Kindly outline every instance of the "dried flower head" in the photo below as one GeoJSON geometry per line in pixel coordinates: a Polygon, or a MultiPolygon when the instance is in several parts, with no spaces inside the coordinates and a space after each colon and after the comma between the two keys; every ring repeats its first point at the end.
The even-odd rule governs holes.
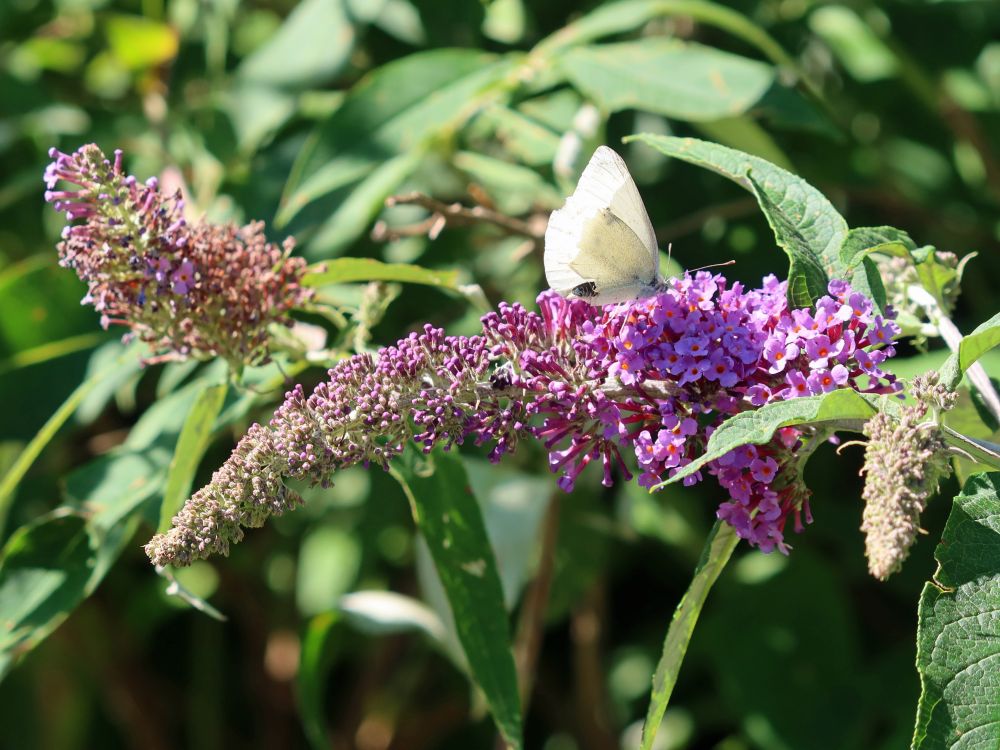
{"type": "MultiPolygon", "coordinates": [[[[247,480],[244,455],[253,450],[260,463],[279,475],[324,484],[339,470],[355,464],[386,466],[411,441],[428,450],[468,442],[491,445],[490,459],[497,460],[526,438],[543,443],[560,487],[570,492],[586,465],[601,463],[605,485],[611,485],[615,468],[631,479],[625,456],[635,456],[643,486],[653,487],[701,454],[712,431],[728,416],[773,401],[848,387],[870,393],[893,393],[899,384],[878,366],[892,354],[896,324],[874,312],[872,302],[837,280],[813,310],[787,310],[786,285],[769,276],[761,288],[748,291],[718,275],[702,272],[669,281],[664,292],[651,298],[600,309],[547,292],[538,297],[539,313],[506,303],[482,319],[482,335],[456,338],[430,326],[373,355],[360,354],[338,364],[308,397],[299,385],[288,393],[267,429],[258,428],[237,446],[235,471],[220,470],[215,481],[191,499],[171,531],[146,546],[156,564],[185,562],[227,546],[204,535],[209,528],[225,542],[239,537],[239,530],[223,527],[266,507],[232,478],[247,480]]],[[[801,481],[798,454],[805,436],[798,429],[784,428],[769,445],[744,446],[709,464],[707,470],[730,495],[717,511],[745,540],[765,551],[788,549],[782,533],[789,517],[798,531],[809,519],[808,492],[801,481]]],[[[684,480],[689,485],[705,478],[698,472],[684,480]]]]}
{"type": "Polygon", "coordinates": [[[870,573],[881,581],[900,570],[920,530],[920,517],[941,481],[951,473],[950,458],[936,418],[928,418],[929,410],[935,414],[953,407],[956,395],[936,382],[936,372],[928,376],[915,378],[911,390],[917,401],[915,405],[901,407],[898,418],[882,412],[870,419],[863,429],[868,440],[862,472],[865,476],[863,495],[865,505],[861,529],[866,536],[866,553],[870,573]]]}
{"type": "Polygon", "coordinates": [[[288,238],[281,249],[265,240],[262,222],[241,227],[188,223],[184,218],[181,196],[163,197],[154,177],[143,184],[123,173],[121,150],[111,162],[96,145],[90,144],[69,155],[52,149],[53,161],[45,171],[46,199],[72,223],[65,228],[58,248],[61,265],[74,269],[89,288],[84,301],[101,313],[101,325],[120,324],[130,327],[131,334],[151,344],[160,359],[223,356],[234,368],[267,360],[270,324],[291,324],[288,312],[306,302],[313,292],[299,285],[305,270],[304,260],[289,257],[294,243],[288,238]],[[59,180],[74,184],[79,190],[55,190],[59,180]]]}

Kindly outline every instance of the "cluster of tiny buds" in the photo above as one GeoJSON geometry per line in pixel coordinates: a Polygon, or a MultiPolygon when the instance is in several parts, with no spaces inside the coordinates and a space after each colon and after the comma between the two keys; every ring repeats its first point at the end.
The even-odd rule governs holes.
{"type": "Polygon", "coordinates": [[[61,265],[73,269],[89,288],[83,302],[101,313],[101,325],[124,324],[132,335],[152,345],[155,355],[149,360],[222,357],[235,368],[267,361],[270,341],[268,326],[292,323],[288,313],[308,300],[313,292],[300,284],[306,268],[303,259],[289,257],[294,245],[290,238],[279,248],[265,239],[262,222],[240,227],[187,222],[181,195],[164,196],[155,177],[142,183],[122,170],[122,151],[116,150],[112,161],[94,144],[87,145],[70,154],[51,149],[52,161],[45,171],[46,198],[68,221],[58,247],[61,265]],[[61,181],[77,189],[56,189],[61,181]]]}
{"type": "MultiPolygon", "coordinates": [[[[154,539],[147,549],[156,564],[176,564],[225,548],[242,533],[230,526],[272,510],[265,497],[247,485],[247,455],[266,468],[269,483],[277,476],[326,484],[345,466],[374,464],[384,468],[412,441],[427,451],[467,443],[490,446],[489,458],[496,461],[526,439],[538,440],[549,453],[549,464],[563,490],[571,491],[585,467],[595,462],[603,466],[603,483],[610,485],[618,473],[629,480],[636,465],[641,485],[653,488],[701,454],[712,432],[729,416],[770,402],[849,388],[866,393],[897,393],[901,385],[879,366],[895,352],[891,342],[898,332],[890,311],[880,315],[871,300],[837,280],[811,310],[787,308],[786,284],[768,276],[760,288],[749,290],[718,275],[701,272],[671,280],[658,296],[600,309],[547,291],[538,298],[539,312],[504,303],[482,319],[482,334],[470,337],[449,336],[429,325],[373,355],[362,353],[339,363],[308,396],[300,385],[289,392],[268,426],[253,429],[236,448],[234,467],[221,469],[211,484],[192,497],[168,535],[154,539]],[[212,542],[207,529],[223,541],[212,542]]],[[[796,531],[812,519],[799,465],[808,432],[786,427],[768,444],[738,448],[684,479],[687,485],[712,475],[730,496],[717,511],[743,538],[764,551],[788,551],[784,528],[791,517],[796,531]]],[[[280,509],[295,504],[284,494],[280,509]]]]}
{"type": "Polygon", "coordinates": [[[955,406],[956,394],[938,382],[936,373],[914,379],[910,391],[917,403],[901,407],[897,415],[882,411],[865,424],[864,433],[868,439],[863,470],[865,484],[862,495],[865,503],[861,528],[865,535],[869,571],[876,578],[884,580],[900,569],[920,531],[920,517],[931,498],[937,491],[940,481],[951,473],[951,456],[940,431],[939,414],[955,406]]]}

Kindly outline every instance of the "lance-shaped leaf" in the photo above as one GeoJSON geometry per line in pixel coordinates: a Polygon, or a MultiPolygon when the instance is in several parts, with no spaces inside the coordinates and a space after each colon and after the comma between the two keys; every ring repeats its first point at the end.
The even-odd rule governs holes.
{"type": "Polygon", "coordinates": [[[940,565],[932,581],[925,584],[920,600],[917,645],[917,664],[922,686],[912,747],[916,750],[937,750],[943,748],[994,748],[1000,746],[1000,613],[1000,473],[974,475],[956,498],[935,556],[940,565]]]}
{"type": "Polygon", "coordinates": [[[698,471],[708,463],[719,458],[734,449],[747,444],[765,444],[771,440],[776,431],[784,427],[806,424],[826,424],[832,427],[860,431],[861,425],[877,412],[879,403],[885,408],[891,404],[882,397],[865,395],[849,389],[839,389],[826,394],[773,402],[760,408],[740,413],[729,418],[710,437],[704,453],[682,468],[668,480],[657,486],[659,488],[680,480],[698,471]]]}
{"type": "Polygon", "coordinates": [[[511,647],[508,619],[494,553],[489,541],[478,502],[473,494],[463,465],[460,460],[439,450],[426,457],[410,446],[392,471],[407,495],[417,527],[426,541],[449,601],[456,629],[473,677],[483,693],[501,733],[511,748],[522,748],[522,723],[516,669],[511,647]]]}

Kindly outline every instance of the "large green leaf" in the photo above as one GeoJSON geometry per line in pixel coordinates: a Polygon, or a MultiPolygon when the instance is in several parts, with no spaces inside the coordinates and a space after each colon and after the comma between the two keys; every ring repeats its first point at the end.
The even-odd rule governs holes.
{"type": "Polygon", "coordinates": [[[72,611],[94,591],[137,529],[142,509],[149,507],[148,501],[163,487],[175,443],[202,383],[197,381],[161,400],[143,415],[123,445],[73,471],[66,479],[66,499],[70,507],[61,508],[14,532],[0,555],[0,678],[14,665],[19,658],[43,641],[72,611]]]}
{"type": "Polygon", "coordinates": [[[826,424],[832,427],[859,431],[863,423],[878,411],[877,404],[881,397],[864,395],[849,389],[839,389],[826,394],[779,401],[732,416],[713,432],[703,453],[681,469],[658,487],[676,482],[694,473],[710,462],[743,445],[768,443],[779,428],[803,424],[826,424]]]}
{"type": "Polygon", "coordinates": [[[636,41],[572,48],[559,57],[559,66],[574,86],[603,109],[612,112],[628,109],[645,110],[681,120],[710,121],[742,114],[756,105],[775,82],[775,70],[771,65],[702,45],[668,38],[649,38],[636,41]]]}
{"type": "Polygon", "coordinates": [[[39,455],[91,392],[95,391],[109,380],[115,381],[122,372],[130,373],[134,370],[136,350],[131,347],[118,352],[110,362],[82,382],[48,420],[21,452],[0,481],[0,535],[3,531],[3,527],[18,485],[39,455]]]}
{"type": "Polygon", "coordinates": [[[917,644],[917,665],[921,678],[922,692],[918,707],[913,744],[914,750],[937,750],[947,748],[995,748],[1000,746],[1000,645],[1000,473],[974,475],[956,498],[935,556],[940,565],[932,581],[926,583],[920,598],[917,644]]]}
{"type": "Polygon", "coordinates": [[[829,279],[817,254],[795,224],[795,216],[790,214],[773,202],[767,190],[756,180],[752,172],[747,175],[751,189],[758,201],[779,244],[789,258],[788,287],[787,296],[792,305],[799,307],[811,307],[815,300],[826,294],[829,279]]]}
{"type": "Polygon", "coordinates": [[[511,649],[508,619],[494,554],[487,535],[479,505],[471,490],[465,470],[460,460],[439,450],[426,457],[410,446],[393,471],[409,498],[414,519],[429,548],[452,611],[455,626],[473,677],[485,697],[500,731],[512,748],[522,748],[522,725],[516,669],[511,649]]]}
{"type": "Polygon", "coordinates": [[[958,352],[950,356],[942,366],[940,371],[942,382],[952,388],[956,387],[962,376],[969,367],[987,352],[1000,344],[1000,312],[963,337],[958,352]]]}
{"type": "MultiPolygon", "coordinates": [[[[840,259],[840,251],[848,232],[847,223],[822,194],[803,179],[762,159],[720,145],[694,139],[650,134],[628,136],[625,141],[640,141],[665,154],[714,171],[755,193],[780,245],[791,254],[790,248],[806,245],[817,256],[826,275],[835,278],[851,278],[840,259]]],[[[803,281],[789,277],[790,289],[801,286],[803,281]]],[[[807,288],[815,284],[815,278],[804,283],[807,288]]]]}
{"type": "Polygon", "coordinates": [[[439,49],[411,55],[378,68],[351,90],[344,102],[325,123],[321,124],[301,153],[286,188],[278,218],[278,224],[285,224],[306,205],[336,189],[353,183],[375,169],[377,165],[412,149],[433,133],[447,129],[475,112],[475,97],[505,76],[516,58],[498,58],[475,50],[439,49]]]}
{"type": "Polygon", "coordinates": [[[37,646],[60,625],[79,604],[92,594],[137,528],[139,520],[136,509],[162,485],[164,466],[141,455],[125,453],[100,458],[73,474],[68,480],[69,492],[76,495],[80,510],[63,507],[14,532],[0,554],[0,679],[25,654],[37,646]]]}

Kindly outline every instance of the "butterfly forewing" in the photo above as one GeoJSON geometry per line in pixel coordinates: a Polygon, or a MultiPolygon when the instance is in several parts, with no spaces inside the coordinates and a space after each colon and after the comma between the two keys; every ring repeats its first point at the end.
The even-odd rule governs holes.
{"type": "Polygon", "coordinates": [[[582,296],[597,305],[633,299],[649,293],[658,276],[658,253],[652,227],[640,196],[623,160],[610,148],[602,146],[597,150],[582,174],[576,190],[563,207],[551,215],[545,238],[545,267],[547,281],[551,287],[565,296],[582,296]],[[574,295],[576,288],[585,288],[593,294],[574,295]]]}

